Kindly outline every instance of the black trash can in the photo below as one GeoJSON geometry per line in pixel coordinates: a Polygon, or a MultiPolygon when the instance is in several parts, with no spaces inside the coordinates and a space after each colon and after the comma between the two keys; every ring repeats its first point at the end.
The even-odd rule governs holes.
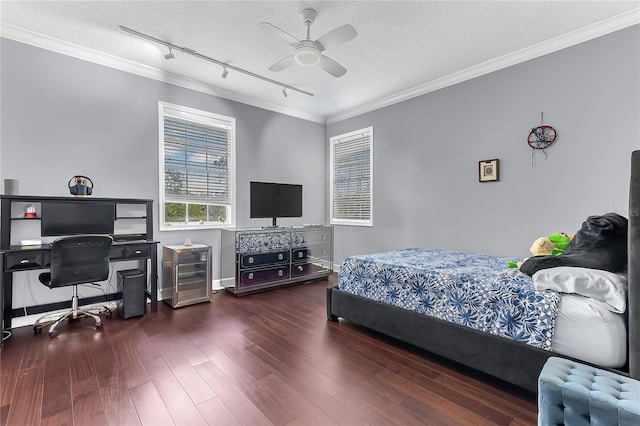
{"type": "Polygon", "coordinates": [[[145,291],[146,287],[146,274],[142,271],[137,269],[126,270],[118,271],[117,276],[117,291],[122,295],[117,304],[117,309],[119,316],[125,319],[144,315],[145,311],[146,301],[145,291]]]}

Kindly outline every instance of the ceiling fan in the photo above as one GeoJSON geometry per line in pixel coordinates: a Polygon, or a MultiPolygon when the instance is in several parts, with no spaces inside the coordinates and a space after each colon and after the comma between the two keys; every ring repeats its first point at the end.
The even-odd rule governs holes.
{"type": "Polygon", "coordinates": [[[304,9],[301,13],[303,21],[307,28],[307,35],[305,40],[299,40],[279,27],[267,22],[262,22],[258,25],[265,31],[274,34],[283,39],[291,46],[295,49],[293,54],[273,64],[269,69],[271,71],[281,71],[297,63],[304,66],[313,66],[318,65],[325,71],[335,77],[340,77],[345,74],[347,70],[341,65],[332,59],[324,55],[322,52],[351,40],[357,36],[357,32],[351,25],[347,24],[341,26],[325,34],[316,40],[311,40],[310,35],[310,28],[317,16],[317,12],[312,9],[304,9]]]}

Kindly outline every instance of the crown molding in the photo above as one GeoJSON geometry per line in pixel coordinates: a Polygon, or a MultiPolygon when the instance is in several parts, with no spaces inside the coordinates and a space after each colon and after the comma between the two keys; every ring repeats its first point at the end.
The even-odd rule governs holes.
{"type": "Polygon", "coordinates": [[[416,86],[412,88],[344,111],[327,117],[326,124],[332,124],[416,97],[502,69],[596,38],[640,23],[640,7],[613,17],[548,40],[508,54],[432,81],[416,86]]]}
{"type": "Polygon", "coordinates": [[[0,36],[12,40],[108,67],[129,73],[207,94],[249,105],[313,122],[325,124],[325,117],[307,113],[273,104],[257,98],[249,96],[194,80],[180,75],[137,63],[126,59],[64,41],[38,33],[7,24],[0,23],[0,36]]]}
{"type": "Polygon", "coordinates": [[[322,124],[331,124],[407,100],[502,69],[620,30],[640,23],[640,7],[639,7],[613,17],[503,56],[443,77],[344,111],[325,117],[279,106],[260,99],[193,80],[182,76],[111,55],[7,24],[0,22],[0,36],[9,39],[133,74],[264,109],[322,124]]]}

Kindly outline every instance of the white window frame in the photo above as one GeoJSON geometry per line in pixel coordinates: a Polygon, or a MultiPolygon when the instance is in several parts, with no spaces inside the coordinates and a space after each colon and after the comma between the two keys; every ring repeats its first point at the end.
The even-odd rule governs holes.
{"type": "Polygon", "coordinates": [[[373,226],[373,127],[368,127],[362,129],[339,135],[330,138],[330,217],[330,224],[335,225],[368,226],[373,226]],[[336,218],[334,212],[334,204],[335,190],[334,186],[335,148],[337,144],[346,144],[358,141],[364,136],[369,136],[368,146],[369,150],[369,206],[369,215],[368,219],[345,218],[336,218]]]}
{"type": "MultiPolygon", "coordinates": [[[[216,229],[235,225],[236,209],[235,147],[236,133],[235,118],[159,101],[158,106],[158,112],[159,174],[159,231],[206,229],[216,229]],[[205,222],[179,223],[165,224],[165,150],[164,127],[165,116],[177,118],[209,126],[229,128],[229,150],[228,163],[229,167],[228,176],[231,195],[228,210],[228,215],[223,222],[205,222]]],[[[193,203],[202,204],[202,200],[194,199],[193,203]]]]}

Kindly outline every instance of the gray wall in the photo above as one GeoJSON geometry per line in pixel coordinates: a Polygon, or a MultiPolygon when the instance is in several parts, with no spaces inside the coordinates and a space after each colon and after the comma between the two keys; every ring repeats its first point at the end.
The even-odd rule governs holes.
{"type": "MultiPolygon", "coordinates": [[[[278,224],[326,223],[327,163],[325,126],[138,76],[2,38],[0,43],[2,69],[1,78],[1,114],[0,179],[10,178],[19,180],[20,195],[46,195],[69,196],[67,183],[72,176],[79,174],[89,176],[95,184],[94,195],[100,197],[146,198],[155,200],[155,237],[162,244],[180,244],[188,237],[192,242],[212,244],[214,252],[214,279],[219,278],[219,231],[158,231],[158,101],[164,101],[236,118],[237,190],[237,209],[236,218],[238,226],[261,226],[270,224],[270,220],[249,219],[248,189],[250,180],[259,180],[303,184],[303,219],[281,219],[278,224]]],[[[63,290],[49,290],[38,284],[36,272],[16,274],[14,300],[16,306],[70,298],[70,292],[63,290]]],[[[86,295],[91,289],[81,289],[86,295]]]]}
{"type": "MultiPolygon", "coordinates": [[[[640,139],[640,28],[635,26],[531,61],[331,125],[325,126],[155,81],[19,43],[2,39],[0,179],[19,178],[21,195],[68,195],[66,184],[72,175],[85,174],[94,179],[96,196],[158,199],[157,100],[237,117],[237,222],[239,226],[260,226],[268,223],[248,218],[248,181],[267,180],[304,184],[304,218],[279,221],[284,225],[327,222],[327,141],[330,136],[374,125],[374,226],[369,228],[340,226],[335,229],[335,259],[337,263],[349,255],[416,246],[466,250],[519,257],[527,256],[531,241],[555,231],[575,232],[588,215],[613,211],[627,215],[629,155],[640,139]],[[538,151],[533,158],[525,139],[531,127],[538,126],[542,110],[546,121],[559,131],[559,140],[547,150],[548,158],[538,151]],[[500,158],[500,182],[478,183],[478,160],[500,158]]],[[[26,283],[14,296],[17,306],[67,298],[67,293],[55,295],[40,286],[32,273],[22,273],[20,279],[26,283]]],[[[214,278],[217,278],[219,231],[181,232],[157,232],[161,244],[182,243],[185,239],[214,245],[214,278]]]]}
{"type": "Polygon", "coordinates": [[[527,256],[531,241],[557,231],[575,233],[587,216],[613,211],[627,216],[630,152],[639,148],[640,86],[640,29],[638,25],[484,76],[328,126],[327,137],[370,126],[374,126],[374,226],[370,228],[341,226],[335,228],[335,258],[337,262],[350,255],[410,247],[436,247],[519,257],[527,256]],[[546,151],[548,158],[541,152],[533,153],[525,141],[530,129],[540,124],[540,111],[544,111],[545,124],[553,125],[559,133],[558,141],[546,151]],[[500,158],[500,182],[478,183],[478,160],[500,158]]]}

